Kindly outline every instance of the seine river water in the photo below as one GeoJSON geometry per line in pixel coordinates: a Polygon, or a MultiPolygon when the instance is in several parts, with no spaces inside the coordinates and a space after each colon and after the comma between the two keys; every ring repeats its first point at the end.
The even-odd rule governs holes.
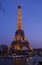
{"type": "Polygon", "coordinates": [[[0,59],[0,65],[27,65],[26,60],[25,60],[21,59],[23,60],[19,59],[15,59],[17,60],[11,59],[0,59]]]}
{"type": "MultiPolygon", "coordinates": [[[[41,57],[39,58],[40,57],[36,58],[32,58],[31,56],[30,60],[28,57],[28,59],[24,58],[20,59],[22,58],[12,59],[5,59],[7,58],[3,59],[0,59],[0,65],[36,65],[37,60],[38,61],[41,61],[42,63],[42,58],[41,57]],[[34,61],[34,62],[33,63],[33,61],[34,61]]],[[[38,65],[38,64],[37,63],[37,65],[38,65]]]]}

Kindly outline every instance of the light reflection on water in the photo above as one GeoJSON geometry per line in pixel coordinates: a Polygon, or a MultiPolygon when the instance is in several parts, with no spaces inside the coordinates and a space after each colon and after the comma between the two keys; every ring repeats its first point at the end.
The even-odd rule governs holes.
{"type": "Polygon", "coordinates": [[[42,63],[42,57],[32,57],[28,58],[21,58],[9,59],[4,58],[6,59],[0,59],[0,65],[38,65],[37,61],[41,61],[42,63]]]}
{"type": "Polygon", "coordinates": [[[0,65],[27,65],[26,60],[24,59],[19,59],[21,58],[17,59],[0,59],[0,65]]]}

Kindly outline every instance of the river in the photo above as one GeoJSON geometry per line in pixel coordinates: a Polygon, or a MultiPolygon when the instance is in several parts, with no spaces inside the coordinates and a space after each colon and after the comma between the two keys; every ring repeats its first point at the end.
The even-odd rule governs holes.
{"type": "MultiPolygon", "coordinates": [[[[38,65],[38,63],[36,62],[41,61],[42,63],[42,57],[31,57],[29,58],[22,58],[10,59],[4,58],[6,59],[0,59],[0,65],[38,65]]],[[[42,64],[41,63],[41,65],[42,65],[42,64]]]]}

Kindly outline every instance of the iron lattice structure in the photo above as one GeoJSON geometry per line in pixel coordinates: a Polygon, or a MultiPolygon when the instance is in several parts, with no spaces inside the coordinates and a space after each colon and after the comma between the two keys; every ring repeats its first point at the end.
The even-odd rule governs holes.
{"type": "Polygon", "coordinates": [[[23,30],[22,20],[21,11],[21,6],[18,6],[18,20],[17,25],[17,29],[15,33],[14,40],[13,40],[9,49],[11,48],[12,49],[13,48],[15,50],[23,50],[24,45],[26,47],[31,51],[33,51],[33,50],[30,44],[29,45],[29,41],[27,41],[26,37],[23,30]]]}

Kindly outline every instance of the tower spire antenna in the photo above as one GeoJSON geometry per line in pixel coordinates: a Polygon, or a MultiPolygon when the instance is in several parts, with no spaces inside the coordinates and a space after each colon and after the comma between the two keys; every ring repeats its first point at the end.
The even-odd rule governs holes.
{"type": "Polygon", "coordinates": [[[21,1],[19,0],[18,1],[18,5],[21,5],[21,1]]]}
{"type": "Polygon", "coordinates": [[[22,26],[22,20],[21,9],[20,1],[19,0],[18,9],[18,19],[17,26],[17,30],[22,30],[23,29],[22,26]]]}

